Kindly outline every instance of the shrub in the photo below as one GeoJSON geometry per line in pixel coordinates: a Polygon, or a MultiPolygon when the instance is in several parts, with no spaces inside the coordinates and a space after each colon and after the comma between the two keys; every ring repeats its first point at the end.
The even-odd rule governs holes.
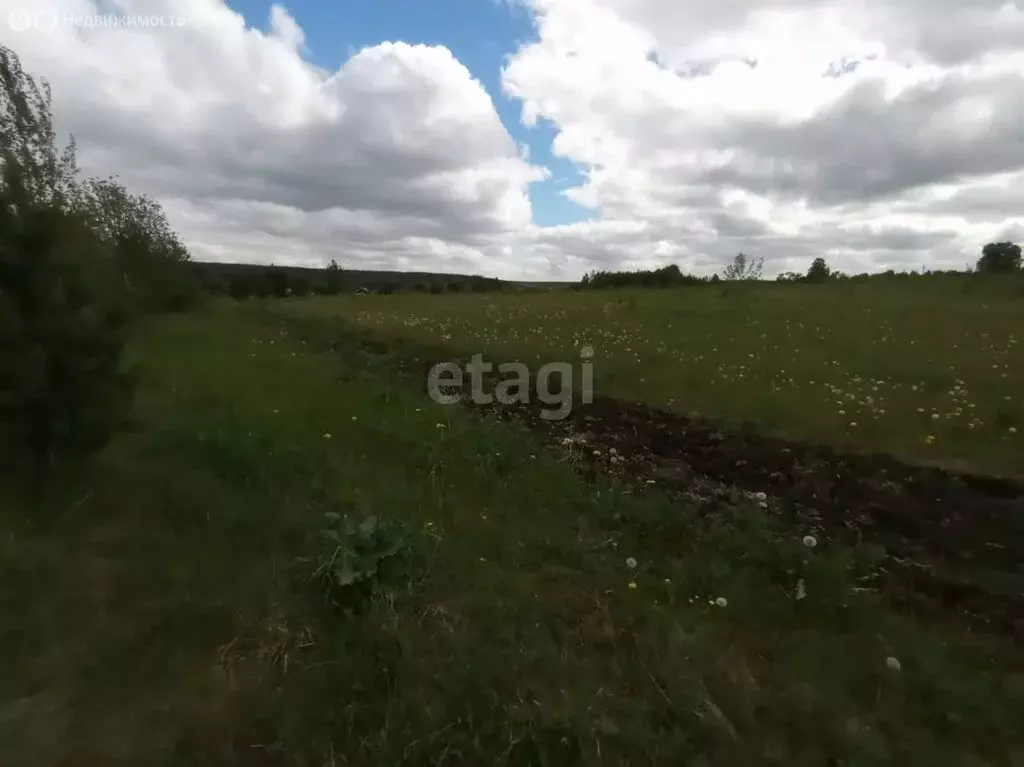
{"type": "Polygon", "coordinates": [[[124,420],[131,403],[131,384],[119,367],[127,316],[111,253],[103,245],[80,217],[32,199],[29,187],[22,183],[20,166],[9,155],[0,189],[0,348],[0,466],[24,475],[36,488],[53,467],[82,458],[102,447],[124,420]]]}

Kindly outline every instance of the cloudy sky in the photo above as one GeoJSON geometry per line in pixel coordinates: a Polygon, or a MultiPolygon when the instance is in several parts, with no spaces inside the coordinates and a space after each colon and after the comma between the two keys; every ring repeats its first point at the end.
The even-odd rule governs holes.
{"type": "Polygon", "coordinates": [[[333,257],[345,266],[479,273],[514,279],[574,279],[593,269],[654,267],[673,262],[698,275],[719,271],[739,251],[764,258],[766,274],[805,269],[816,255],[849,272],[915,268],[963,268],[989,240],[1024,240],[1024,0],[323,0],[296,0],[285,5],[252,0],[0,0],[0,41],[19,54],[28,70],[51,81],[58,127],[78,138],[80,164],[89,175],[118,175],[127,186],[158,198],[197,259],[321,266],[333,257]],[[97,16],[136,22],[128,25],[95,24],[97,16]]]}

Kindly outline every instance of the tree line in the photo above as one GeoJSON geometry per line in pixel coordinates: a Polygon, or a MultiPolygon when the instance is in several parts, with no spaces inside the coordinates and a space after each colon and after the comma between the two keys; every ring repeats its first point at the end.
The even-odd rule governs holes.
{"type": "MultiPolygon", "coordinates": [[[[816,284],[845,280],[863,281],[885,279],[895,277],[917,277],[937,275],[1023,275],[1021,246],[1011,242],[994,242],[985,245],[973,271],[947,270],[928,270],[905,272],[891,271],[850,275],[830,267],[824,257],[814,258],[806,273],[787,271],[778,275],[775,281],[816,284]]],[[[763,258],[751,258],[740,252],[720,275],[715,273],[709,277],[700,277],[682,272],[676,264],[651,270],[613,271],[597,271],[586,274],[575,287],[579,289],[596,289],[642,287],[666,288],[684,285],[714,284],[724,282],[761,281],[763,272],[763,258]]]]}
{"type": "Polygon", "coordinates": [[[229,296],[238,300],[253,298],[280,298],[360,292],[380,294],[391,294],[397,292],[447,293],[496,291],[505,285],[501,280],[476,275],[456,276],[452,275],[442,276],[410,275],[398,273],[351,271],[343,268],[333,259],[325,269],[294,267],[194,263],[192,267],[204,292],[212,295],[229,296]]]}

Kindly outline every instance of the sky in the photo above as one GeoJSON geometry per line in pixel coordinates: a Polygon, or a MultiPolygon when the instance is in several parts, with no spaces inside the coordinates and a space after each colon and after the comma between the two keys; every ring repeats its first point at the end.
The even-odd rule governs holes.
{"type": "Polygon", "coordinates": [[[0,42],[17,53],[28,71],[51,82],[57,130],[75,136],[84,175],[117,176],[131,190],[157,198],[196,259],[320,266],[334,259],[347,268],[458,272],[525,280],[569,280],[594,270],[654,268],[673,263],[698,276],[721,271],[739,251],[764,261],[766,275],[805,270],[816,256],[849,273],[918,269],[963,269],[987,242],[1024,239],[1024,0],[553,0],[232,0],[0,0],[0,42]]]}

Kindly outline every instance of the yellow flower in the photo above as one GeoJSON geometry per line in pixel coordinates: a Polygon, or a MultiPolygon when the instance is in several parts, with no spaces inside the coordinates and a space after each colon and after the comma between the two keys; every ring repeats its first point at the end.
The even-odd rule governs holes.
{"type": "Polygon", "coordinates": [[[636,589],[637,585],[635,581],[631,581],[627,584],[629,589],[636,589]]]}

